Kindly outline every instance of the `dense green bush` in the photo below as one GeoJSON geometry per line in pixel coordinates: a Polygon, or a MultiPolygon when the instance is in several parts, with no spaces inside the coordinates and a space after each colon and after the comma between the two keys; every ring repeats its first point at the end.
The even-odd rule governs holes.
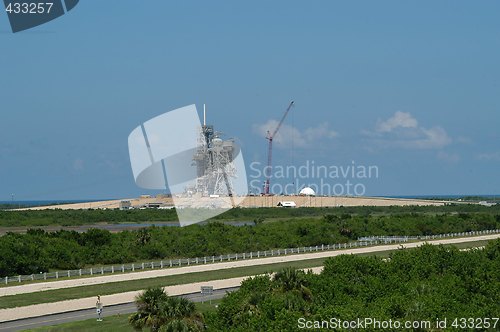
{"type": "Polygon", "coordinates": [[[102,223],[150,222],[159,221],[177,221],[176,210],[166,210],[146,209],[144,210],[128,210],[124,211],[118,210],[40,210],[18,211],[0,210],[0,226],[6,227],[19,226],[37,226],[60,225],[67,226],[84,225],[102,223]]]}
{"type": "Polygon", "coordinates": [[[62,230],[55,232],[46,232],[40,229],[30,230],[25,234],[8,233],[0,238],[0,276],[45,272],[50,269],[75,269],[98,264],[116,264],[147,260],[183,257],[198,257],[241,252],[348,242],[362,236],[379,235],[424,235],[500,228],[500,222],[495,215],[476,213],[464,218],[459,215],[398,214],[373,216],[352,215],[344,214],[337,215],[326,215],[321,218],[298,218],[238,227],[215,222],[204,225],[194,225],[186,227],[151,227],[138,230],[112,233],[105,230],[91,229],[84,233],[62,230]]]}
{"type": "MultiPolygon", "coordinates": [[[[213,220],[224,221],[230,220],[239,221],[257,221],[293,218],[302,218],[321,217],[327,214],[334,215],[342,219],[349,215],[366,216],[375,216],[393,214],[406,214],[411,213],[428,215],[461,213],[462,217],[472,213],[480,213],[500,215],[500,205],[489,207],[478,205],[462,204],[458,205],[436,206],[398,206],[380,207],[370,206],[330,208],[326,207],[281,208],[235,208],[213,218],[213,220]]],[[[89,225],[101,223],[141,223],[178,221],[175,209],[166,210],[146,209],[144,210],[48,210],[16,211],[0,210],[0,227],[22,226],[26,227],[56,225],[70,226],[83,225],[89,225]]]]}
{"type": "MultiPolygon", "coordinates": [[[[500,317],[500,240],[490,241],[485,249],[462,252],[455,248],[425,245],[417,249],[399,250],[393,254],[388,262],[376,257],[365,257],[353,255],[344,255],[328,259],[321,274],[287,273],[281,278],[263,276],[245,280],[238,291],[231,293],[225,297],[215,313],[205,316],[210,331],[299,331],[298,318],[314,321],[328,321],[332,318],[348,321],[373,317],[378,320],[417,321],[427,320],[433,322],[447,318],[449,329],[455,318],[468,317],[500,317]],[[293,287],[282,288],[283,278],[293,282],[287,282],[293,287]]],[[[379,330],[368,325],[367,330],[379,330]]]]}

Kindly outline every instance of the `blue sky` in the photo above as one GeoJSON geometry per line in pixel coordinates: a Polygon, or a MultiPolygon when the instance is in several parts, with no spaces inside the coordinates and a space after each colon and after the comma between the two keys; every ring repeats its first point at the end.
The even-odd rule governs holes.
{"type": "Polygon", "coordinates": [[[238,137],[247,163],[266,161],[267,146],[263,135],[271,120],[278,120],[292,98],[296,104],[276,140],[274,165],[301,165],[308,160],[323,165],[376,165],[380,171],[377,179],[363,180],[367,195],[499,194],[500,141],[500,37],[499,2],[436,1],[416,2],[384,1],[258,1],[246,2],[214,1],[165,1],[85,0],[65,16],[26,32],[11,34],[5,12],[0,14],[1,71],[0,82],[0,200],[9,200],[13,192],[19,200],[103,198],[135,196],[146,191],[136,187],[131,171],[127,147],[127,136],[140,123],[172,109],[195,103],[200,111],[203,102],[207,104],[209,121],[229,137],[238,137]]]}

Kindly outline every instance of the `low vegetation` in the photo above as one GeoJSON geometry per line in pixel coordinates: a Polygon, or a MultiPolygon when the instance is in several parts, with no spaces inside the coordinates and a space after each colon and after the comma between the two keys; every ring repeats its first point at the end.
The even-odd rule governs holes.
{"type": "MultiPolygon", "coordinates": [[[[318,267],[323,265],[324,258],[305,260],[288,263],[282,263],[242,267],[221,270],[217,270],[202,272],[196,272],[183,274],[181,278],[177,275],[109,283],[93,285],[88,285],[84,287],[76,287],[59,289],[5,296],[1,297],[0,305],[0,309],[25,306],[35,304],[47,303],[87,297],[94,297],[98,295],[107,295],[140,290],[150,287],[169,286],[199,282],[249,276],[267,273],[275,272],[285,267],[290,266],[298,269],[318,267]]],[[[380,252],[376,255],[383,255],[387,256],[389,252],[380,252]]]]}
{"type": "MultiPolygon", "coordinates": [[[[341,216],[345,214],[364,216],[377,215],[414,213],[423,214],[470,213],[500,214],[500,204],[489,207],[473,204],[451,204],[446,206],[399,206],[381,207],[371,206],[330,208],[326,207],[298,208],[291,209],[283,208],[235,208],[213,218],[213,220],[226,221],[240,221],[269,220],[299,218],[321,217],[326,214],[341,216]]],[[[88,225],[104,223],[114,224],[123,223],[177,222],[177,216],[174,209],[168,210],[147,209],[143,210],[46,210],[18,211],[0,210],[0,227],[7,227],[62,226],[69,226],[88,225]]]]}
{"type": "Polygon", "coordinates": [[[344,214],[327,214],[320,218],[296,218],[273,222],[256,222],[254,226],[245,226],[237,227],[215,222],[204,225],[194,225],[182,228],[174,227],[153,227],[115,233],[104,230],[92,229],[82,233],[64,230],[53,232],[48,232],[38,229],[29,229],[26,234],[8,233],[0,238],[0,277],[44,272],[54,269],[76,269],[91,265],[104,264],[117,264],[183,257],[199,257],[241,252],[326,244],[343,243],[365,236],[378,235],[428,235],[444,233],[474,231],[500,228],[500,215],[480,213],[437,214],[425,215],[415,213],[386,215],[354,215],[344,214]]]}
{"type": "MultiPolygon", "coordinates": [[[[323,272],[317,275],[285,267],[274,275],[269,274],[248,279],[243,282],[240,289],[225,296],[215,309],[199,313],[195,310],[178,311],[189,313],[179,317],[187,323],[196,322],[194,330],[219,331],[300,331],[300,321],[330,322],[332,318],[344,321],[352,321],[365,318],[397,322],[447,320],[447,328],[453,330],[468,330],[455,318],[466,317],[500,317],[500,240],[493,240],[482,250],[461,251],[453,247],[425,245],[416,249],[397,250],[390,254],[388,259],[372,256],[346,255],[326,259],[323,272]]],[[[101,326],[93,320],[64,324],[59,327],[36,329],[42,331],[92,331],[92,327],[104,331],[131,330],[124,316],[106,318],[101,326]],[[107,323],[114,322],[114,326],[107,323]]],[[[151,322],[160,322],[163,315],[160,310],[154,310],[151,322]]],[[[500,322],[493,328],[494,320],[489,320],[490,328],[482,327],[477,330],[498,330],[500,322]]],[[[147,327],[135,325],[135,317],[147,317],[144,310],[131,319],[137,329],[147,327]]],[[[170,320],[166,319],[154,329],[167,330],[166,326],[170,320]]],[[[439,330],[432,327],[413,330],[439,330]]],[[[383,330],[368,326],[366,330],[383,330]]]]}
{"type": "Polygon", "coordinates": [[[147,289],[138,295],[135,300],[138,311],[129,316],[129,324],[136,330],[141,330],[148,327],[152,332],[159,331],[205,331],[204,317],[201,313],[197,311],[194,302],[182,297],[169,297],[161,287],[156,287],[147,289]]]}
{"type": "MultiPolygon", "coordinates": [[[[42,327],[26,331],[41,332],[89,332],[100,331],[104,332],[109,331],[109,332],[120,331],[131,331],[129,332],[137,331],[129,324],[129,315],[123,314],[118,314],[120,315],[106,316],[102,321],[98,322],[95,318],[85,320],[42,327]]],[[[221,300],[215,300],[210,303],[207,302],[203,303],[195,303],[196,311],[203,315],[209,312],[214,312],[221,300]]]]}
{"type": "MultiPolygon", "coordinates": [[[[330,322],[331,317],[349,322],[364,317],[402,322],[409,321],[434,321],[447,319],[449,329],[457,317],[500,317],[500,239],[489,243],[484,250],[462,252],[457,249],[440,246],[425,245],[417,249],[399,250],[392,254],[389,261],[384,261],[379,258],[348,255],[327,259],[322,273],[318,275],[291,270],[285,270],[274,276],[262,276],[249,279],[242,283],[242,287],[224,298],[216,312],[205,316],[209,331],[299,331],[299,319],[330,322]]],[[[367,330],[378,330],[371,326],[367,330]]],[[[466,328],[458,325],[457,330],[466,328]]],[[[421,330],[433,330],[433,328],[425,328],[421,330]]],[[[496,330],[500,327],[497,321],[496,330]]]]}

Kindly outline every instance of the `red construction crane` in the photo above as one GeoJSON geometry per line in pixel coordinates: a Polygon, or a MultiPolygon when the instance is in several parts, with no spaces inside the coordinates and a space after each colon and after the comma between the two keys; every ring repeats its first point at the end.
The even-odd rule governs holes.
{"type": "Polygon", "coordinates": [[[268,163],[265,172],[266,179],[264,185],[264,194],[269,196],[270,192],[270,180],[272,172],[272,145],[273,139],[278,132],[281,126],[288,114],[294,104],[294,101],[291,101],[285,112],[278,125],[273,132],[267,131],[267,135],[266,138],[268,141],[268,163]]]}

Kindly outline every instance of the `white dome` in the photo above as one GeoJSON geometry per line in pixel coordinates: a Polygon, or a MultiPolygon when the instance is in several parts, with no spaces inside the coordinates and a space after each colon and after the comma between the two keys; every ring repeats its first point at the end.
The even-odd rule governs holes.
{"type": "Polygon", "coordinates": [[[299,193],[299,195],[306,196],[315,196],[315,192],[312,188],[308,187],[306,187],[302,189],[299,193]]]}

